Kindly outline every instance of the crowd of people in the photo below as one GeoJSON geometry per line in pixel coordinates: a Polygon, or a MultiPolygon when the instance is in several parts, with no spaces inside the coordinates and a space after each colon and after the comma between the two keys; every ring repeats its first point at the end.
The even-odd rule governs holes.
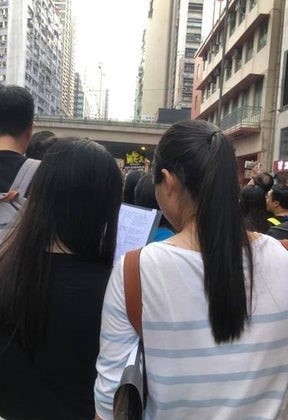
{"type": "Polygon", "coordinates": [[[288,185],[278,184],[269,173],[253,173],[248,185],[241,188],[238,181],[237,165],[232,142],[217,126],[202,120],[177,122],[167,129],[156,148],[152,165],[144,172],[130,172],[124,179],[113,156],[103,147],[93,141],[76,138],[58,138],[51,132],[36,133],[32,139],[34,110],[33,98],[23,87],[0,86],[0,417],[6,420],[113,420],[113,399],[129,356],[138,344],[140,338],[128,319],[125,300],[123,270],[125,255],[114,264],[119,210],[122,202],[144,207],[161,209],[163,216],[153,241],[141,249],[140,270],[142,297],[142,324],[148,394],[144,419],[241,420],[239,419],[288,419],[288,268],[288,185]]]}

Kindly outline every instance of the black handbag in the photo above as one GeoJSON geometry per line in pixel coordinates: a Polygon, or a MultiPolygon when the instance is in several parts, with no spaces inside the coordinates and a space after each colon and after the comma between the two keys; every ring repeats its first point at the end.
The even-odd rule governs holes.
{"type": "Polygon", "coordinates": [[[132,326],[134,327],[140,338],[138,345],[130,354],[122,375],[119,386],[114,396],[113,408],[114,420],[141,420],[143,417],[143,412],[145,407],[147,394],[147,386],[144,349],[142,337],[142,310],[141,287],[139,264],[139,260],[141,249],[138,250],[130,251],[125,255],[124,264],[124,286],[126,307],[128,318],[132,326]]]}

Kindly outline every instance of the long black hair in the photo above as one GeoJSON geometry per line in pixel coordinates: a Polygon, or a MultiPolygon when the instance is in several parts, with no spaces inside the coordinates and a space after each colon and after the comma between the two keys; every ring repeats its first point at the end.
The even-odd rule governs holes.
{"type": "Polygon", "coordinates": [[[113,262],[116,240],[118,215],[122,197],[122,182],[121,175],[115,160],[105,148],[92,141],[69,138],[57,140],[44,157],[35,175],[26,206],[16,227],[0,248],[0,325],[3,330],[12,331],[16,328],[21,337],[22,343],[29,346],[38,327],[38,315],[47,297],[47,285],[48,280],[46,259],[55,244],[86,260],[98,262],[111,269],[113,262]]]}
{"type": "Polygon", "coordinates": [[[163,178],[161,170],[166,169],[176,175],[180,181],[189,191],[197,209],[195,214],[200,247],[204,266],[204,286],[209,305],[209,317],[214,338],[217,343],[232,341],[240,336],[244,329],[245,322],[249,319],[249,314],[251,310],[253,277],[252,268],[252,254],[247,233],[244,226],[239,203],[239,186],[237,174],[237,166],[232,144],[219,128],[212,124],[202,120],[178,122],[170,127],[162,137],[156,150],[154,166],[154,178],[156,184],[161,182],[163,178]],[[250,285],[249,292],[246,291],[243,264],[243,246],[248,255],[250,274],[250,285]],[[249,293],[250,300],[246,298],[249,293]],[[249,308],[247,300],[250,301],[249,308]]]}
{"type": "Polygon", "coordinates": [[[264,189],[257,185],[247,185],[241,190],[240,197],[240,202],[241,208],[244,218],[245,223],[248,230],[262,233],[266,233],[270,227],[267,219],[270,217],[270,213],[267,211],[265,195],[264,189]]]}

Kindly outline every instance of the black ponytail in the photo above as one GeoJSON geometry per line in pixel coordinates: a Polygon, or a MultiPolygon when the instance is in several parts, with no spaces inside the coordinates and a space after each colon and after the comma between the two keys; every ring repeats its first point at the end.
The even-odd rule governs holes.
{"type": "Polygon", "coordinates": [[[214,338],[217,343],[232,341],[240,337],[251,311],[253,278],[252,267],[252,253],[248,237],[241,214],[239,202],[239,186],[237,174],[237,165],[232,144],[228,138],[215,126],[205,121],[196,120],[174,124],[162,137],[155,155],[155,182],[161,182],[161,169],[165,168],[175,173],[181,182],[190,192],[197,206],[196,218],[199,240],[204,266],[204,286],[209,306],[209,317],[214,338]],[[250,278],[250,287],[246,291],[243,262],[243,250],[247,253],[250,278]]]}

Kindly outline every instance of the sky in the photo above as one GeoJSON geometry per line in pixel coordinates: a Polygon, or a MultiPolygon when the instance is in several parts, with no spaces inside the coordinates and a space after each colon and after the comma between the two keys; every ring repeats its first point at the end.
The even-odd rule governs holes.
{"type": "Polygon", "coordinates": [[[99,64],[102,64],[103,87],[109,88],[109,117],[113,119],[126,120],[133,117],[134,108],[134,100],[136,87],[138,66],[141,60],[141,49],[143,33],[148,21],[148,11],[150,0],[73,0],[73,6],[76,23],[76,53],[75,64],[76,70],[84,77],[86,67],[87,82],[99,84],[99,64]]]}

